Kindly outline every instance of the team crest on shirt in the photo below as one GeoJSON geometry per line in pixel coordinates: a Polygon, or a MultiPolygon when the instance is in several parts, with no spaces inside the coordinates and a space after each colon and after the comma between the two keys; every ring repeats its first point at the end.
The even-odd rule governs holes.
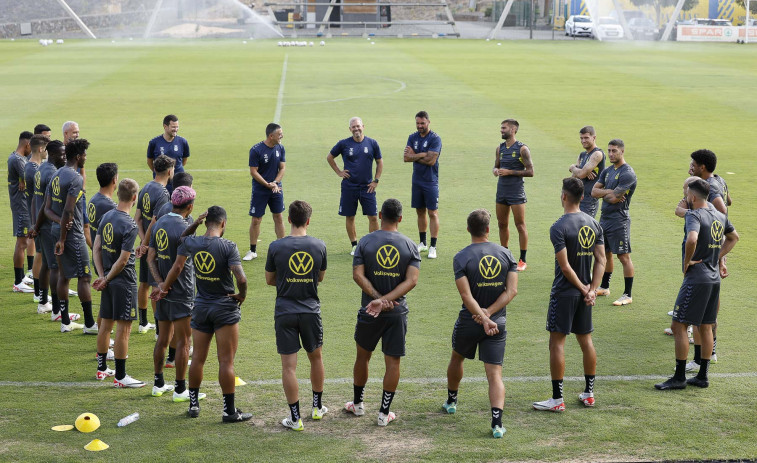
{"type": "Polygon", "coordinates": [[[291,271],[295,274],[300,276],[305,275],[311,272],[313,268],[314,262],[312,256],[308,253],[304,251],[299,251],[294,253],[290,256],[288,264],[291,271]]]}
{"type": "Polygon", "coordinates": [[[501,272],[502,266],[500,261],[495,256],[489,255],[484,255],[479,262],[479,270],[482,277],[486,279],[492,279],[498,276],[501,272]]]}
{"type": "Polygon", "coordinates": [[[174,145],[173,144],[174,152],[178,152],[179,148],[178,150],[178,145],[174,145]]]}
{"type": "Polygon", "coordinates": [[[161,145],[160,149],[160,153],[161,155],[165,154],[164,146],[163,148],[161,145]]]}
{"type": "Polygon", "coordinates": [[[161,251],[165,251],[168,247],[168,238],[166,230],[162,228],[157,231],[155,238],[158,250],[161,251]]]}
{"type": "Polygon", "coordinates": [[[268,157],[267,153],[263,155],[265,156],[264,157],[263,162],[266,163],[268,162],[268,157]]]}
{"type": "Polygon", "coordinates": [[[103,229],[102,234],[103,239],[105,243],[105,244],[109,245],[112,244],[113,240],[113,228],[112,223],[107,223],[103,229]]]}
{"type": "Polygon", "coordinates": [[[215,268],[216,263],[213,257],[209,252],[205,251],[201,251],[196,253],[193,260],[194,260],[195,267],[200,273],[205,274],[209,274],[213,272],[215,268]]]}
{"type": "Polygon", "coordinates": [[[351,147],[349,148],[349,152],[348,154],[349,156],[353,156],[353,148],[351,147]]]}
{"type": "Polygon", "coordinates": [[[723,237],[724,227],[721,221],[716,220],[712,223],[710,231],[712,239],[716,242],[720,242],[723,237]]]}
{"type": "Polygon", "coordinates": [[[94,223],[96,220],[96,207],[94,203],[89,203],[88,207],[87,208],[87,216],[91,223],[94,223]]]}
{"type": "Polygon", "coordinates": [[[596,240],[596,235],[594,231],[590,226],[584,226],[579,229],[578,236],[578,240],[581,247],[585,249],[590,249],[594,244],[596,240]]]}
{"type": "Polygon", "coordinates": [[[280,154],[278,150],[275,151],[276,158],[280,158],[280,154]]]}
{"type": "Polygon", "coordinates": [[[57,197],[58,196],[60,195],[60,181],[58,176],[57,176],[53,179],[52,183],[51,188],[53,195],[57,197]]]}
{"type": "Polygon", "coordinates": [[[149,193],[145,193],[143,197],[142,204],[142,208],[143,212],[148,214],[150,213],[151,205],[150,200],[149,193]]]}
{"type": "Polygon", "coordinates": [[[364,147],[364,153],[367,154],[368,154],[369,150],[368,151],[368,147],[364,147]]]}
{"type": "Polygon", "coordinates": [[[426,148],[427,147],[427,143],[429,142],[426,142],[428,141],[424,142],[423,147],[426,148]]]}
{"type": "Polygon", "coordinates": [[[619,173],[613,178],[616,180],[620,179],[619,178],[619,173]]]}
{"type": "Polygon", "coordinates": [[[386,269],[391,269],[396,268],[398,264],[400,259],[400,254],[396,247],[387,244],[383,246],[377,251],[376,255],[376,259],[380,266],[386,269]]]}
{"type": "Polygon", "coordinates": [[[418,143],[419,142],[415,141],[414,146],[414,150],[417,150],[418,148],[418,143]]]}

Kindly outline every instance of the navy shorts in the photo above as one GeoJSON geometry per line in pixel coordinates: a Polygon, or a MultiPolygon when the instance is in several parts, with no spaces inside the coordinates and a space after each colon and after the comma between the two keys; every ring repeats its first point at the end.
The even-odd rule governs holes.
{"type": "Polygon", "coordinates": [[[453,330],[452,339],[452,347],[455,352],[468,359],[474,359],[477,348],[479,352],[479,360],[485,363],[490,364],[502,365],[504,356],[506,341],[506,331],[504,323],[498,325],[499,333],[493,336],[488,336],[484,330],[483,326],[478,324],[471,317],[458,317],[453,330]]]}
{"type": "Polygon", "coordinates": [[[525,204],[527,200],[524,187],[522,186],[515,187],[498,182],[497,186],[496,201],[497,204],[501,204],[507,206],[525,204]]]}
{"type": "Polygon", "coordinates": [[[352,217],[356,215],[358,203],[361,205],[363,215],[370,216],[378,216],[378,210],[375,191],[372,193],[368,193],[368,186],[346,186],[347,184],[343,182],[341,188],[341,195],[339,209],[339,216],[352,217]]]}
{"type": "Polygon", "coordinates": [[[83,235],[79,237],[72,237],[65,241],[63,255],[56,256],[58,260],[58,266],[60,269],[60,275],[67,279],[91,277],[90,262],[86,241],[83,235]]]}
{"type": "Polygon", "coordinates": [[[229,297],[220,298],[216,301],[201,301],[195,300],[195,304],[192,313],[191,328],[206,333],[211,334],[224,326],[236,324],[240,322],[241,318],[241,313],[240,308],[236,301],[229,297]]]}
{"type": "Polygon", "coordinates": [[[320,313],[296,313],[294,314],[283,314],[275,316],[275,328],[277,352],[282,355],[295,354],[302,346],[308,352],[312,352],[323,345],[323,328],[320,313]]]}
{"type": "Polygon", "coordinates": [[[608,220],[599,223],[603,230],[605,249],[616,255],[631,253],[630,236],[630,220],[608,220]]]}
{"type": "Polygon", "coordinates": [[[438,210],[439,189],[437,184],[424,185],[413,182],[412,184],[411,203],[411,207],[416,209],[423,208],[430,210],[438,210]]]}
{"type": "Polygon", "coordinates": [[[99,316],[104,319],[130,321],[135,320],[137,315],[137,290],[136,286],[115,284],[110,283],[101,293],[101,298],[99,316]]]}
{"type": "MultiPolygon", "coordinates": [[[[258,218],[265,216],[266,207],[269,207],[272,213],[275,214],[282,213],[285,209],[283,195],[283,189],[280,193],[275,193],[263,187],[260,189],[253,188],[251,196],[249,215],[258,218]]],[[[277,182],[278,186],[282,188],[281,182],[277,182]]]]}
{"type": "Polygon", "coordinates": [[[376,318],[366,313],[363,308],[358,312],[354,338],[359,346],[368,351],[373,352],[381,339],[382,344],[382,352],[386,355],[396,357],[401,357],[405,355],[405,338],[407,331],[407,314],[386,315],[382,315],[376,318]]]}
{"type": "Polygon", "coordinates": [[[546,330],[552,332],[557,332],[565,334],[575,333],[576,334],[588,334],[593,332],[592,311],[591,306],[585,303],[582,296],[564,296],[550,295],[549,307],[547,317],[546,330]]]}
{"type": "Polygon", "coordinates": [[[167,321],[171,322],[191,316],[194,303],[191,301],[183,302],[169,301],[165,299],[161,299],[156,304],[156,309],[154,315],[157,321],[167,321]]]}
{"type": "Polygon", "coordinates": [[[715,324],[717,317],[717,308],[719,300],[720,283],[708,284],[690,284],[684,283],[681,287],[673,311],[673,320],[677,321],[684,324],[698,326],[702,324],[715,324]]]}

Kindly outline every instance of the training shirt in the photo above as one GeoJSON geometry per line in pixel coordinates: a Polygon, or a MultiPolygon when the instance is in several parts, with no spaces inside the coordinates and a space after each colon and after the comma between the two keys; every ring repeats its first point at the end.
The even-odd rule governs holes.
{"type": "Polygon", "coordinates": [[[626,163],[616,169],[613,164],[602,171],[598,180],[598,183],[602,184],[604,189],[607,189],[624,192],[626,200],[613,204],[603,200],[601,211],[601,221],[610,220],[629,220],[630,216],[628,210],[637,185],[637,180],[636,175],[632,167],[626,163]]]}
{"type": "Polygon", "coordinates": [[[682,246],[682,269],[685,262],[685,240],[689,232],[694,231],[698,232],[698,238],[696,248],[691,261],[702,261],[691,266],[684,276],[683,284],[708,284],[719,283],[721,279],[719,271],[718,258],[726,234],[733,232],[734,228],[725,215],[718,211],[712,204],[708,203],[706,207],[687,211],[685,217],[684,242],[682,246]]]}
{"type": "Polygon", "coordinates": [[[94,195],[92,196],[87,207],[87,214],[90,224],[90,231],[93,244],[102,218],[107,212],[116,208],[117,204],[109,197],[102,195],[99,191],[94,195]]]}
{"type": "MultiPolygon", "coordinates": [[[[593,261],[595,246],[604,244],[602,228],[594,218],[583,212],[563,214],[550,228],[550,238],[556,254],[566,248],[569,264],[581,282],[586,285],[590,284],[593,278],[593,261]]],[[[556,258],[555,259],[555,276],[551,291],[552,296],[581,296],[581,291],[570,282],[564,275],[556,258]]]]}
{"type": "MultiPolygon", "coordinates": [[[[170,212],[156,222],[151,231],[151,235],[148,245],[156,251],[156,261],[159,273],[165,280],[176,259],[182,233],[186,230],[188,223],[180,215],[170,212]]],[[[191,302],[194,298],[194,290],[195,280],[193,259],[187,259],[183,269],[169,291],[165,299],[174,302],[191,302]]]]}
{"type": "Polygon", "coordinates": [[[310,236],[288,236],[272,242],[269,246],[265,268],[266,272],[275,272],[277,293],[275,308],[275,315],[303,313],[320,313],[320,301],[317,292],[319,273],[327,269],[327,256],[325,242],[310,236]]]}
{"type": "Polygon", "coordinates": [[[183,163],[183,158],[190,156],[189,146],[186,139],[178,135],[170,142],[166,141],[162,134],[150,140],[147,150],[147,158],[154,159],[161,155],[165,155],[175,160],[174,173],[184,172],[183,163]]]}
{"type": "MultiPolygon", "coordinates": [[[[160,207],[153,217],[157,220],[168,214],[172,212],[173,206],[171,202],[169,202],[160,207]]],[[[190,214],[184,219],[188,226],[195,221],[190,214]]]]}
{"type": "Polygon", "coordinates": [[[135,266],[135,259],[134,244],[138,235],[136,223],[128,213],[114,209],[102,215],[100,222],[100,227],[97,234],[100,236],[102,249],[101,254],[104,276],[108,275],[112,267],[120,257],[122,251],[129,251],[130,255],[126,265],[118,275],[110,281],[109,285],[136,287],[137,281],[135,266]]]}
{"type": "Polygon", "coordinates": [[[584,185],[584,194],[580,206],[582,211],[585,211],[595,209],[598,203],[598,199],[591,196],[591,192],[595,183],[599,180],[599,175],[605,168],[606,157],[603,151],[598,147],[594,147],[590,152],[584,151],[579,154],[577,166],[579,169],[583,169],[586,164],[594,153],[598,152],[602,154],[602,158],[595,168],[591,171],[595,174],[595,178],[590,180],[588,177],[581,179],[584,185]]]}
{"type": "MultiPolygon", "coordinates": [[[[509,272],[517,272],[517,263],[509,250],[497,244],[490,242],[471,244],[457,253],[453,260],[453,265],[455,280],[466,277],[470,286],[471,294],[482,309],[486,309],[494,303],[506,289],[506,280],[509,272]]],[[[506,306],[489,318],[499,324],[505,323],[506,317],[506,306]]],[[[459,317],[472,319],[472,315],[463,302],[459,317]]]]}
{"type": "Polygon", "coordinates": [[[176,254],[192,258],[194,265],[197,292],[195,298],[195,302],[206,302],[211,303],[220,299],[229,300],[228,295],[236,293],[232,274],[229,268],[235,265],[241,265],[241,261],[237,247],[234,242],[218,237],[207,237],[203,235],[185,237],[180,243],[176,254]]]}
{"type": "Polygon", "coordinates": [[[434,165],[430,166],[417,162],[413,162],[413,173],[412,182],[417,184],[426,185],[438,185],[439,158],[441,154],[442,144],[441,138],[435,132],[431,131],[423,138],[417,131],[408,137],[407,146],[409,146],[417,153],[433,151],[439,153],[439,155],[434,165]]]}
{"type": "Polygon", "coordinates": [[[373,138],[365,137],[361,142],[357,142],[351,137],[339,141],[331,150],[330,153],[335,158],[342,155],[344,164],[344,170],[348,170],[350,177],[342,180],[342,185],[355,186],[366,186],[373,181],[373,161],[382,158],[381,151],[377,142],[373,138]]]}
{"type": "MultiPolygon", "coordinates": [[[[286,162],[285,157],[285,150],[282,144],[278,144],[273,147],[269,147],[263,142],[259,142],[250,149],[249,156],[249,167],[258,167],[258,173],[268,182],[273,182],[278,174],[280,167],[280,163],[286,162]]],[[[252,181],[254,190],[269,190],[266,187],[258,182],[253,177],[252,181]]]]}
{"type": "MultiPolygon", "coordinates": [[[[499,149],[500,168],[511,170],[522,171],[526,170],[520,152],[522,147],[527,146],[517,140],[513,145],[508,148],[505,142],[501,143],[499,149]]],[[[498,183],[506,188],[505,193],[517,193],[522,191],[524,183],[523,177],[519,176],[509,175],[498,177],[498,183]]]]}
{"type": "MultiPolygon", "coordinates": [[[[27,162],[26,157],[14,151],[10,155],[7,162],[8,172],[8,188],[10,199],[10,206],[12,211],[21,211],[28,210],[28,206],[25,197],[25,192],[18,189],[20,182],[24,180],[24,169],[27,162]]],[[[27,183],[26,187],[27,189],[31,186],[27,183]]]]}
{"type": "MultiPolygon", "coordinates": [[[[356,248],[353,260],[353,266],[364,265],[364,274],[378,292],[383,295],[389,293],[405,279],[408,266],[420,267],[420,254],[414,242],[409,238],[398,232],[392,232],[381,230],[377,230],[363,237],[359,242],[356,248]]],[[[397,299],[399,306],[395,306],[393,310],[381,312],[380,316],[400,315],[409,312],[405,297],[397,299]]],[[[363,309],[375,298],[363,292],[361,302],[363,309]]]]}
{"type": "Polygon", "coordinates": [[[723,202],[726,203],[727,201],[726,196],[723,191],[721,184],[714,176],[710,176],[709,178],[705,179],[709,186],[709,192],[707,200],[709,202],[711,202],[718,197],[722,198],[723,202]]]}
{"type": "MultiPolygon", "coordinates": [[[[66,242],[76,239],[85,239],[83,231],[84,215],[84,205],[80,202],[84,199],[83,180],[81,175],[72,168],[68,166],[63,166],[55,173],[47,187],[46,193],[51,197],[51,208],[55,214],[62,218],[67,198],[70,196],[76,198],[76,203],[74,207],[72,216],[73,220],[71,229],[67,231],[66,242]]],[[[60,224],[53,222],[52,227],[53,236],[60,237],[60,224]]]]}
{"type": "Polygon", "coordinates": [[[38,173],[40,165],[30,160],[24,165],[24,173],[25,189],[24,193],[27,206],[31,219],[32,224],[36,222],[37,214],[38,209],[35,209],[34,204],[34,195],[36,183],[36,174],[38,173]]]}
{"type": "MultiPolygon", "coordinates": [[[[35,179],[35,190],[34,194],[35,204],[35,209],[39,211],[44,208],[45,196],[48,185],[57,171],[57,169],[52,162],[44,162],[40,167],[37,174],[39,176],[39,180],[35,179]]],[[[45,217],[40,230],[49,230],[53,223],[45,217]]],[[[36,217],[32,217],[32,223],[36,222],[36,217]]]]}
{"type": "Polygon", "coordinates": [[[728,191],[728,187],[726,182],[723,177],[716,175],[718,174],[714,174],[713,173],[712,178],[716,179],[720,186],[721,191],[723,200],[726,204],[726,207],[728,207],[727,201],[728,191]]]}
{"type": "Polygon", "coordinates": [[[142,233],[146,231],[152,219],[153,213],[167,202],[170,202],[168,192],[164,186],[155,181],[149,181],[138,194],[137,209],[142,218],[141,225],[142,233]]]}

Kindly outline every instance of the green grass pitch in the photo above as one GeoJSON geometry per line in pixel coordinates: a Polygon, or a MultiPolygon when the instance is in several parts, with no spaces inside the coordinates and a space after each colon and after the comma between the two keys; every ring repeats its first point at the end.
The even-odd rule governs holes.
{"type": "MultiPolygon", "coordinates": [[[[247,166],[248,148],[264,138],[264,127],[275,115],[285,56],[288,61],[281,111],[287,157],[284,200],[306,199],[315,209],[309,232],[327,242],[330,266],[320,288],[325,332],[324,354],[327,382],[323,401],[331,410],[322,423],[306,420],[304,433],[285,432],[278,422],[287,413],[273,331],[274,289],[264,285],[263,267],[268,243],[275,237],[269,214],[263,221],[259,258],[244,265],[249,281],[235,370],[249,385],[237,388],[237,405],[256,414],[252,425],[223,425],[213,350],[205,369],[205,400],[199,420],[185,418],[186,406],[149,396],[151,390],[117,390],[95,382],[94,337],[61,333],[48,317],[37,315],[30,295],[12,294],[10,218],[7,195],[1,194],[5,237],[0,246],[0,279],[3,283],[0,376],[0,460],[196,461],[224,459],[266,461],[350,461],[647,460],[756,458],[757,361],[755,355],[754,228],[754,129],[757,125],[757,73],[753,48],[726,44],[637,44],[581,42],[495,42],[451,40],[329,40],[326,47],[278,48],[275,42],[226,40],[141,42],[73,41],[44,48],[32,41],[0,42],[0,138],[9,154],[20,132],[43,122],[53,127],[56,138],[64,120],[75,119],[91,145],[87,162],[89,195],[97,191],[95,168],[100,162],[117,161],[123,177],[148,182],[145,153],[148,140],[160,133],[163,115],[177,113],[193,153],[186,169],[194,175],[198,210],[218,203],[230,213],[226,235],[244,252],[248,243],[250,178],[247,166]],[[417,241],[415,214],[409,207],[411,167],[402,162],[402,150],[420,109],[430,112],[432,129],[442,136],[439,259],[423,260],[419,284],[409,295],[408,355],[402,360],[402,377],[393,408],[399,419],[385,430],[375,426],[381,382],[370,382],[365,393],[369,414],[357,419],[340,411],[352,394],[353,330],[361,293],[351,279],[350,247],[338,209],[339,181],[324,159],[336,140],[349,136],[348,118],[362,116],[367,135],[378,140],[386,163],[377,198],[397,197],[407,206],[400,230],[417,241]],[[633,306],[612,308],[613,297],[601,299],[594,310],[594,341],[598,352],[597,407],[583,410],[575,398],[584,381],[566,380],[566,413],[559,415],[533,411],[530,403],[550,395],[545,313],[555,262],[547,231],[560,214],[560,182],[581,149],[577,130],[588,123],[597,127],[600,147],[616,136],[626,141],[626,158],[640,178],[631,208],[633,257],[636,269],[633,306]],[[519,294],[508,309],[508,338],[504,369],[507,394],[503,420],[507,432],[503,440],[491,440],[483,365],[468,361],[456,416],[441,414],[452,327],[461,303],[452,278],[452,256],[469,242],[464,217],[475,207],[494,209],[495,180],[490,173],[501,120],[509,116],[520,120],[519,138],[531,147],[536,177],[526,179],[529,268],[519,279],[519,294]],[[673,342],[662,334],[680,284],[680,250],[683,222],[672,214],[688,169],[690,151],[704,147],[714,150],[735,202],[729,215],[742,237],[729,261],[730,276],[723,284],[717,364],[712,366],[711,388],[670,393],[653,390],[653,383],[673,373],[673,342]],[[103,425],[92,435],[52,432],[50,426],[71,423],[85,410],[97,414],[103,425]],[[94,455],[81,448],[94,437],[112,446],[94,455]],[[116,428],[117,420],[136,411],[143,418],[125,428],[116,428]]],[[[129,373],[151,385],[153,336],[132,334],[129,373]]],[[[566,343],[567,377],[582,377],[580,350],[572,338],[566,343]]],[[[384,364],[378,352],[372,362],[371,379],[380,380],[384,364]]],[[[612,294],[623,292],[620,266],[616,263],[612,294]]],[[[311,389],[302,382],[301,401],[307,414],[311,389]]],[[[308,378],[307,359],[301,354],[298,377],[308,378]]],[[[367,232],[367,221],[358,216],[358,233],[367,232]]],[[[510,244],[517,256],[517,233],[510,244]]]]}

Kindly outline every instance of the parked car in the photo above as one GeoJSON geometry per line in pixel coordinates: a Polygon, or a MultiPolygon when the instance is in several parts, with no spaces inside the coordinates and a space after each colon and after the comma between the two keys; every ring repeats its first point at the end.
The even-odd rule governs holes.
{"type": "Polygon", "coordinates": [[[613,39],[620,39],[624,37],[623,29],[616,18],[609,17],[600,17],[592,33],[592,38],[598,38],[602,40],[613,39]]]}
{"type": "Polygon", "coordinates": [[[696,25],[719,26],[732,26],[731,21],[724,19],[719,19],[699,18],[695,18],[692,20],[696,25]]]}
{"type": "Polygon", "coordinates": [[[671,34],[669,40],[675,41],[677,38],[677,32],[678,26],[691,25],[696,25],[696,22],[692,19],[688,19],[686,20],[679,20],[675,21],[674,26],[672,29],[671,34]]]}
{"type": "Polygon", "coordinates": [[[572,37],[581,36],[589,37],[592,35],[593,25],[591,18],[589,16],[579,15],[571,15],[565,23],[565,34],[572,37]]]}
{"type": "Polygon", "coordinates": [[[652,20],[647,18],[632,18],[628,23],[628,27],[634,39],[655,40],[659,33],[659,31],[652,20]]]}

